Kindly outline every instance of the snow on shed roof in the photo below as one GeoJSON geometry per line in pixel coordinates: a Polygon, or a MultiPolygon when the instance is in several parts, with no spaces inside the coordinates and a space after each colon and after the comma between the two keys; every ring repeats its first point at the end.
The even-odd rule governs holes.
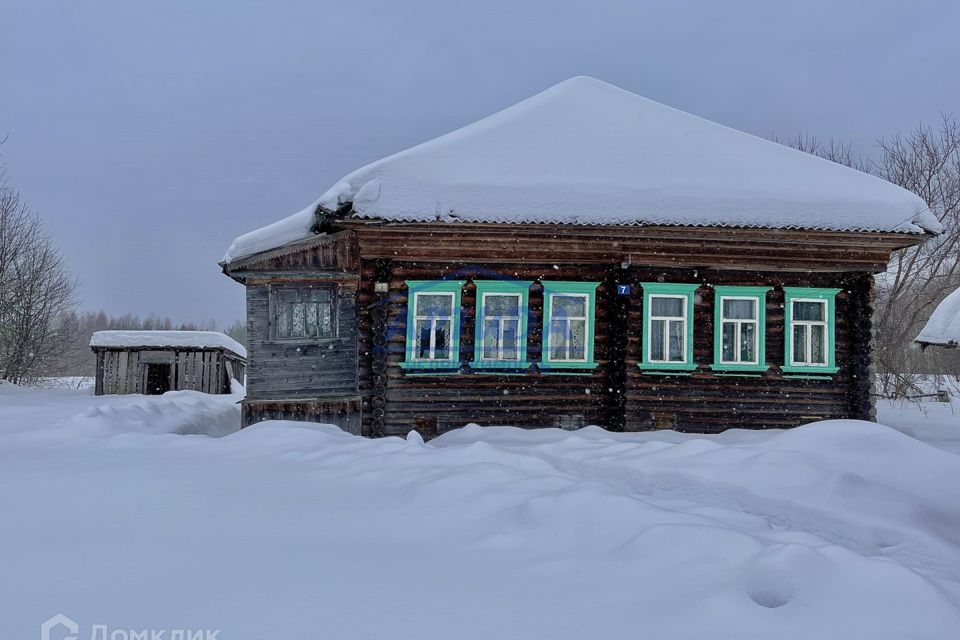
{"type": "Polygon", "coordinates": [[[924,327],[915,340],[917,343],[946,346],[960,346],[960,289],[957,289],[946,297],[937,307],[924,327]]]}
{"type": "Polygon", "coordinates": [[[89,347],[110,347],[114,348],[137,347],[148,347],[167,348],[171,347],[194,348],[223,348],[246,358],[246,350],[242,345],[223,333],[212,331],[164,331],[107,330],[95,332],[90,339],[89,347]]]}
{"type": "Polygon", "coordinates": [[[236,239],[227,252],[225,262],[307,237],[317,204],[331,211],[349,202],[356,217],[404,221],[448,221],[617,225],[648,224],[909,232],[940,231],[941,226],[920,197],[884,180],[672,108],[590,77],[575,77],[468,126],[362,167],[337,182],[313,205],[284,220],[236,239]]]}

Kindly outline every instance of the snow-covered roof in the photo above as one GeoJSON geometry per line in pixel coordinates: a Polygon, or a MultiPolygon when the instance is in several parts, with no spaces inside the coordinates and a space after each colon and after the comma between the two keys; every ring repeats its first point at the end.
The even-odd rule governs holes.
{"type": "Polygon", "coordinates": [[[212,331],[185,331],[165,330],[149,331],[127,330],[107,330],[95,332],[92,336],[88,346],[94,347],[117,348],[149,347],[166,348],[222,348],[233,352],[246,358],[246,350],[242,345],[223,333],[212,331]]]}
{"type": "Polygon", "coordinates": [[[235,239],[225,257],[225,262],[308,237],[317,204],[330,211],[350,203],[354,217],[404,221],[425,221],[615,225],[647,224],[908,232],[941,231],[941,226],[920,197],[884,180],[672,108],[590,77],[576,77],[468,126],[362,167],[340,180],[309,207],[288,218],[235,239]]]}
{"type": "Polygon", "coordinates": [[[915,339],[916,342],[933,345],[952,346],[960,346],[960,289],[957,289],[946,297],[937,307],[922,330],[915,339]]]}

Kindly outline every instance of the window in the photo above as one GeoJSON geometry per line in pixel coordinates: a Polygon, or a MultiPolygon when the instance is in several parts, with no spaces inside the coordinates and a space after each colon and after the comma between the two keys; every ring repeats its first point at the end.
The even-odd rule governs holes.
{"type": "Polygon", "coordinates": [[[716,286],[715,291],[714,363],[711,367],[716,370],[761,372],[767,369],[765,357],[765,299],[770,287],[716,286]]]}
{"type": "Polygon", "coordinates": [[[464,281],[408,281],[408,299],[406,361],[400,365],[406,368],[457,368],[459,364],[459,344],[461,291],[464,281]]]}
{"type": "Polygon", "coordinates": [[[543,282],[544,292],[544,330],[543,349],[541,369],[595,368],[594,355],[594,334],[595,292],[599,283],[587,282],[543,282]]]}
{"type": "Polygon", "coordinates": [[[333,286],[313,286],[311,287],[288,287],[278,288],[273,291],[274,311],[274,338],[284,340],[312,340],[335,338],[335,291],[333,286]]]}
{"type": "Polygon", "coordinates": [[[643,337],[642,358],[638,366],[643,369],[658,371],[692,370],[697,367],[693,360],[693,327],[691,315],[694,307],[694,297],[698,284],[652,283],[641,283],[644,292],[643,309],[643,337]]]}
{"type": "Polygon", "coordinates": [[[784,287],[786,324],[784,373],[812,373],[816,374],[833,373],[839,370],[835,363],[835,298],[840,289],[831,289],[784,287]]]}
{"type": "Polygon", "coordinates": [[[527,339],[528,295],[531,282],[519,281],[497,281],[475,280],[477,313],[476,322],[474,360],[471,364],[474,368],[523,368],[527,366],[527,339]]]}

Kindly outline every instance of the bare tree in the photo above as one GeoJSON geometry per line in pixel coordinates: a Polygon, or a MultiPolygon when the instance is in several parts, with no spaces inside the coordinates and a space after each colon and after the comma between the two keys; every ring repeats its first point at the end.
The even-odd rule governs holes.
{"type": "Polygon", "coordinates": [[[937,353],[923,353],[911,348],[913,339],[939,301],[960,284],[960,125],[953,116],[944,115],[936,126],[920,126],[907,134],[900,134],[878,141],[880,156],[876,162],[869,162],[852,154],[850,145],[832,142],[825,146],[806,133],[784,142],[791,146],[857,169],[875,174],[920,196],[943,226],[943,233],[921,244],[895,253],[886,272],[877,278],[877,301],[874,322],[877,340],[874,355],[880,371],[884,394],[896,397],[918,392],[915,373],[938,373],[955,365],[945,362],[954,356],[937,353]]]}
{"type": "Polygon", "coordinates": [[[33,383],[50,369],[71,337],[72,325],[64,320],[74,304],[73,295],[77,282],[69,275],[63,255],[53,244],[38,215],[27,208],[18,192],[7,186],[3,169],[0,165],[0,378],[16,383],[33,383]]]}

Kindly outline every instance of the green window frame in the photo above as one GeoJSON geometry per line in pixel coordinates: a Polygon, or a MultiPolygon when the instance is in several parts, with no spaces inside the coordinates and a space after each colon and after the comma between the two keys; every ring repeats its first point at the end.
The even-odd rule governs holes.
{"type": "Polygon", "coordinates": [[[785,347],[784,364],[781,368],[784,373],[823,375],[836,373],[839,369],[835,359],[836,323],[836,296],[843,289],[827,288],[784,287],[785,323],[784,343],[785,347]],[[823,309],[822,319],[795,319],[795,303],[814,303],[823,309]],[[821,336],[821,340],[825,342],[819,349],[821,356],[817,356],[814,336],[818,332],[821,336]],[[801,346],[803,353],[799,354],[795,352],[797,346],[801,346]]]}
{"type": "Polygon", "coordinates": [[[765,310],[767,294],[773,287],[747,286],[714,286],[714,356],[711,368],[719,371],[742,372],[763,372],[769,368],[766,362],[765,345],[766,317],[765,310]],[[724,312],[724,300],[737,301],[749,300],[754,302],[756,311],[755,318],[726,318],[724,312]],[[750,324],[754,325],[753,349],[755,356],[753,361],[744,362],[742,356],[742,336],[745,329],[750,324]],[[734,337],[734,350],[735,356],[732,361],[725,361],[723,357],[725,325],[730,326],[734,337]]]}
{"type": "Polygon", "coordinates": [[[596,292],[599,282],[576,282],[542,281],[544,302],[542,351],[540,369],[546,370],[579,369],[593,369],[597,367],[594,357],[596,292]],[[556,298],[580,297],[585,300],[585,316],[566,315],[554,317],[556,298]],[[570,358],[570,336],[581,320],[584,324],[584,358],[570,358]],[[559,359],[553,358],[552,329],[555,320],[567,337],[565,358],[559,359]]]}
{"type": "Polygon", "coordinates": [[[457,369],[460,365],[460,334],[462,289],[466,282],[457,280],[437,280],[435,281],[406,281],[408,292],[405,361],[400,363],[402,369],[457,369]],[[423,296],[438,296],[450,298],[450,314],[429,314],[418,309],[418,299],[423,296]],[[420,357],[417,353],[418,326],[427,330],[426,336],[429,340],[428,357],[420,357]],[[447,357],[436,358],[437,341],[446,337],[446,345],[447,357]],[[449,335],[443,335],[446,327],[449,335]]]}
{"type": "Polygon", "coordinates": [[[697,368],[693,355],[693,317],[695,306],[695,293],[700,284],[660,283],[649,283],[641,283],[643,295],[642,357],[637,367],[651,373],[681,371],[691,371],[697,368]],[[682,316],[655,316],[652,312],[652,301],[657,298],[678,299],[682,300],[682,316]],[[680,334],[682,341],[681,350],[683,360],[670,360],[669,336],[672,324],[682,322],[680,334]],[[653,322],[663,323],[663,333],[665,360],[651,358],[653,349],[652,340],[654,332],[652,328],[653,322]]]}
{"type": "Polygon", "coordinates": [[[527,351],[529,304],[529,291],[532,281],[501,280],[473,280],[476,290],[476,318],[474,356],[471,367],[478,369],[523,369],[529,366],[527,351]],[[486,313],[485,297],[516,297],[518,314],[514,331],[515,346],[512,352],[516,357],[508,357],[504,345],[504,337],[508,334],[513,316],[502,316],[488,317],[486,313]],[[493,331],[496,331],[496,354],[492,357],[484,357],[485,346],[493,331]],[[490,325],[495,322],[495,329],[490,325]]]}

